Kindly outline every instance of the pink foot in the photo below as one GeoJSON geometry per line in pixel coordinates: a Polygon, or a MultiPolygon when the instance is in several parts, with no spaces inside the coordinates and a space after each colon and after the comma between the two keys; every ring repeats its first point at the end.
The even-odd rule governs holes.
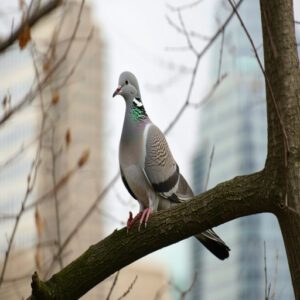
{"type": "Polygon", "coordinates": [[[140,231],[140,228],[143,223],[145,224],[145,228],[147,227],[147,223],[150,216],[152,212],[152,209],[151,208],[147,208],[142,211],[142,216],[140,218],[140,222],[138,230],[140,231]]]}
{"type": "Polygon", "coordinates": [[[152,210],[151,208],[147,208],[140,212],[133,218],[133,215],[131,211],[129,213],[129,217],[127,221],[127,234],[129,231],[138,220],[140,220],[140,223],[138,229],[140,231],[141,226],[144,222],[145,226],[145,228],[147,227],[147,223],[152,212],[152,210]]]}
{"type": "Polygon", "coordinates": [[[129,217],[127,221],[127,234],[129,231],[136,222],[141,218],[142,214],[142,212],[139,212],[133,219],[133,215],[131,211],[129,213],[129,217]]]}

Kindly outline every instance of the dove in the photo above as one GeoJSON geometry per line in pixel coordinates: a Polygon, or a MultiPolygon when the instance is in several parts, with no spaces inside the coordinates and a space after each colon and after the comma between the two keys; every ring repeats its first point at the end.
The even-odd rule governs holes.
{"type": "MultiPolygon", "coordinates": [[[[118,86],[112,97],[119,95],[124,98],[126,105],[125,114],[119,148],[119,159],[121,178],[130,195],[138,201],[140,208],[139,212],[133,219],[131,211],[129,214],[129,218],[127,222],[127,231],[139,220],[139,231],[142,224],[146,226],[151,214],[161,210],[170,208],[173,206],[193,198],[194,195],[192,190],[183,176],[180,172],[179,168],[171,152],[165,137],[161,131],[150,119],[143,104],[138,82],[135,76],[130,72],[127,71],[120,74],[118,86]]],[[[194,236],[217,257],[222,260],[229,257],[229,248],[221,238],[211,229],[194,236]]]]}

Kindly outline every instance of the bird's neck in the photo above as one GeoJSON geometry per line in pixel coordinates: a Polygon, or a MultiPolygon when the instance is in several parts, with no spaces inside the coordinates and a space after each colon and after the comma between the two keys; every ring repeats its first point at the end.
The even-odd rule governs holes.
{"type": "Polygon", "coordinates": [[[151,122],[143,106],[132,101],[131,102],[127,101],[126,104],[126,111],[124,119],[122,134],[121,139],[121,144],[130,144],[130,143],[135,141],[139,136],[143,135],[144,129],[146,125],[150,122],[151,122]]]}
{"type": "Polygon", "coordinates": [[[146,112],[143,104],[141,99],[139,98],[135,98],[127,104],[127,106],[129,117],[133,122],[142,122],[148,119],[148,116],[146,112]]]}

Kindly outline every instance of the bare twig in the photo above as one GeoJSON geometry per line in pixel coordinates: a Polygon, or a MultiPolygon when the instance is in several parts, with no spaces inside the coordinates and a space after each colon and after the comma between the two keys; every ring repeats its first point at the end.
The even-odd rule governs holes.
{"type": "Polygon", "coordinates": [[[0,219],[3,220],[7,220],[16,219],[17,215],[18,214],[12,214],[0,213],[0,219]]]}
{"type": "Polygon", "coordinates": [[[130,292],[134,286],[134,285],[136,282],[138,278],[138,276],[135,276],[134,280],[132,282],[129,286],[127,290],[116,300],[119,300],[124,299],[130,292]]]}
{"type": "Polygon", "coordinates": [[[221,40],[220,49],[219,59],[218,70],[218,82],[220,79],[221,75],[222,63],[223,53],[224,45],[225,29],[222,32],[221,40]]]}
{"type": "Polygon", "coordinates": [[[203,191],[206,191],[207,190],[210,174],[211,169],[212,165],[212,163],[214,155],[215,146],[213,144],[213,147],[210,155],[208,168],[207,173],[206,179],[205,182],[203,191]]]}
{"type": "MultiPolygon", "coordinates": [[[[0,44],[0,52],[4,51],[16,41],[25,27],[29,25],[31,27],[35,25],[38,21],[51,12],[61,4],[62,4],[62,0],[51,0],[53,1],[48,1],[41,7],[37,7],[34,12],[29,15],[21,23],[16,29],[12,31],[10,35],[6,40],[2,40],[0,44]]],[[[28,12],[31,11],[29,7],[28,12]]]]}
{"type": "MultiPolygon", "coordinates": [[[[170,123],[168,127],[166,128],[165,133],[166,134],[170,131],[184,112],[189,105],[191,95],[198,70],[199,64],[201,59],[208,50],[216,40],[221,33],[222,35],[222,33],[231,20],[235,13],[234,9],[230,14],[225,21],[216,32],[211,39],[207,44],[202,50],[202,51],[198,53],[196,59],[192,73],[192,74],[186,98],[184,103],[174,118],[170,123]]],[[[239,7],[243,0],[240,0],[236,5],[236,7],[239,7]]]]}
{"type": "Polygon", "coordinates": [[[189,35],[185,25],[185,21],[184,23],[183,19],[180,9],[178,12],[178,18],[180,22],[184,35],[186,38],[188,46],[195,55],[197,56],[199,55],[197,50],[195,48],[191,40],[190,35],[189,35]]]}
{"type": "Polygon", "coordinates": [[[110,289],[106,298],[106,300],[109,300],[113,290],[114,290],[115,287],[117,282],[120,271],[117,272],[112,284],[110,289]]]}
{"type": "Polygon", "coordinates": [[[180,48],[180,46],[172,47],[169,46],[164,49],[167,51],[178,51],[182,52],[191,50],[188,48],[190,47],[185,46],[181,46],[180,48]]]}
{"type": "Polygon", "coordinates": [[[269,299],[268,290],[268,277],[267,270],[266,251],[266,243],[264,240],[264,271],[265,287],[265,300],[268,300],[269,299]]]}
{"type": "Polygon", "coordinates": [[[270,298],[271,300],[275,300],[275,295],[277,283],[278,272],[279,258],[279,252],[277,248],[276,252],[275,263],[275,271],[274,275],[273,284],[272,293],[270,298]]]}
{"type": "Polygon", "coordinates": [[[191,292],[196,282],[197,278],[197,274],[195,271],[193,278],[193,279],[189,287],[185,290],[180,289],[179,287],[171,283],[170,284],[178,293],[179,291],[180,296],[179,299],[182,300],[186,299],[187,295],[191,292]]]}
{"type": "Polygon", "coordinates": [[[193,8],[200,4],[203,0],[196,0],[198,1],[191,2],[191,3],[180,6],[178,6],[176,7],[169,4],[167,4],[167,6],[170,10],[175,12],[182,11],[184,10],[193,8]]]}
{"type": "Polygon", "coordinates": [[[178,72],[174,72],[174,75],[170,76],[167,80],[161,81],[160,83],[156,84],[147,83],[146,88],[150,90],[155,93],[160,93],[160,94],[167,88],[175,84],[179,81],[183,74],[186,74],[190,72],[187,70],[179,70],[178,72]]]}
{"type": "Polygon", "coordinates": [[[211,88],[208,92],[198,103],[194,103],[192,102],[188,103],[188,105],[195,108],[199,108],[201,106],[205,105],[211,98],[216,91],[218,87],[222,82],[226,77],[227,79],[227,74],[225,73],[219,78],[217,78],[216,82],[213,84],[211,88]]]}
{"type": "MultiPolygon", "coordinates": [[[[59,205],[58,194],[56,189],[57,183],[56,172],[56,168],[57,158],[60,152],[60,151],[57,152],[54,147],[55,143],[55,126],[54,124],[52,131],[51,151],[52,165],[51,173],[52,177],[53,191],[54,200],[55,208],[56,231],[57,237],[58,246],[58,250],[60,253],[61,243],[61,229],[60,222],[59,205]]],[[[62,255],[59,255],[58,260],[60,268],[61,269],[63,268],[63,264],[62,255]]]]}
{"type": "Polygon", "coordinates": [[[159,288],[156,292],[155,297],[154,295],[154,300],[160,300],[164,292],[168,289],[169,289],[169,285],[171,284],[168,283],[166,284],[165,284],[159,288]]]}
{"type": "Polygon", "coordinates": [[[188,107],[191,95],[198,70],[199,65],[200,61],[200,57],[198,56],[197,56],[192,74],[191,80],[189,86],[185,102],[184,103],[173,119],[165,130],[165,134],[168,134],[169,132],[178,121],[178,120],[184,112],[186,109],[188,107]]]}
{"type": "MultiPolygon", "coordinates": [[[[211,39],[211,37],[201,34],[192,30],[190,30],[189,32],[188,30],[188,35],[193,38],[196,38],[201,40],[205,40],[207,41],[211,39]]],[[[179,34],[184,34],[184,33],[183,29],[174,22],[170,17],[166,15],[166,19],[169,25],[175,29],[179,34]]]]}

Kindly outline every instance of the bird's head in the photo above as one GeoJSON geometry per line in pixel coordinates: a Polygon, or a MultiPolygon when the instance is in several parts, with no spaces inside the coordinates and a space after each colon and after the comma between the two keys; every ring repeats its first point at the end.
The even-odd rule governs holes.
{"type": "Polygon", "coordinates": [[[127,100],[131,100],[135,98],[137,99],[141,99],[138,82],[136,78],[131,72],[126,71],[120,74],[118,86],[113,95],[114,98],[117,95],[121,95],[127,102],[127,100]]]}

